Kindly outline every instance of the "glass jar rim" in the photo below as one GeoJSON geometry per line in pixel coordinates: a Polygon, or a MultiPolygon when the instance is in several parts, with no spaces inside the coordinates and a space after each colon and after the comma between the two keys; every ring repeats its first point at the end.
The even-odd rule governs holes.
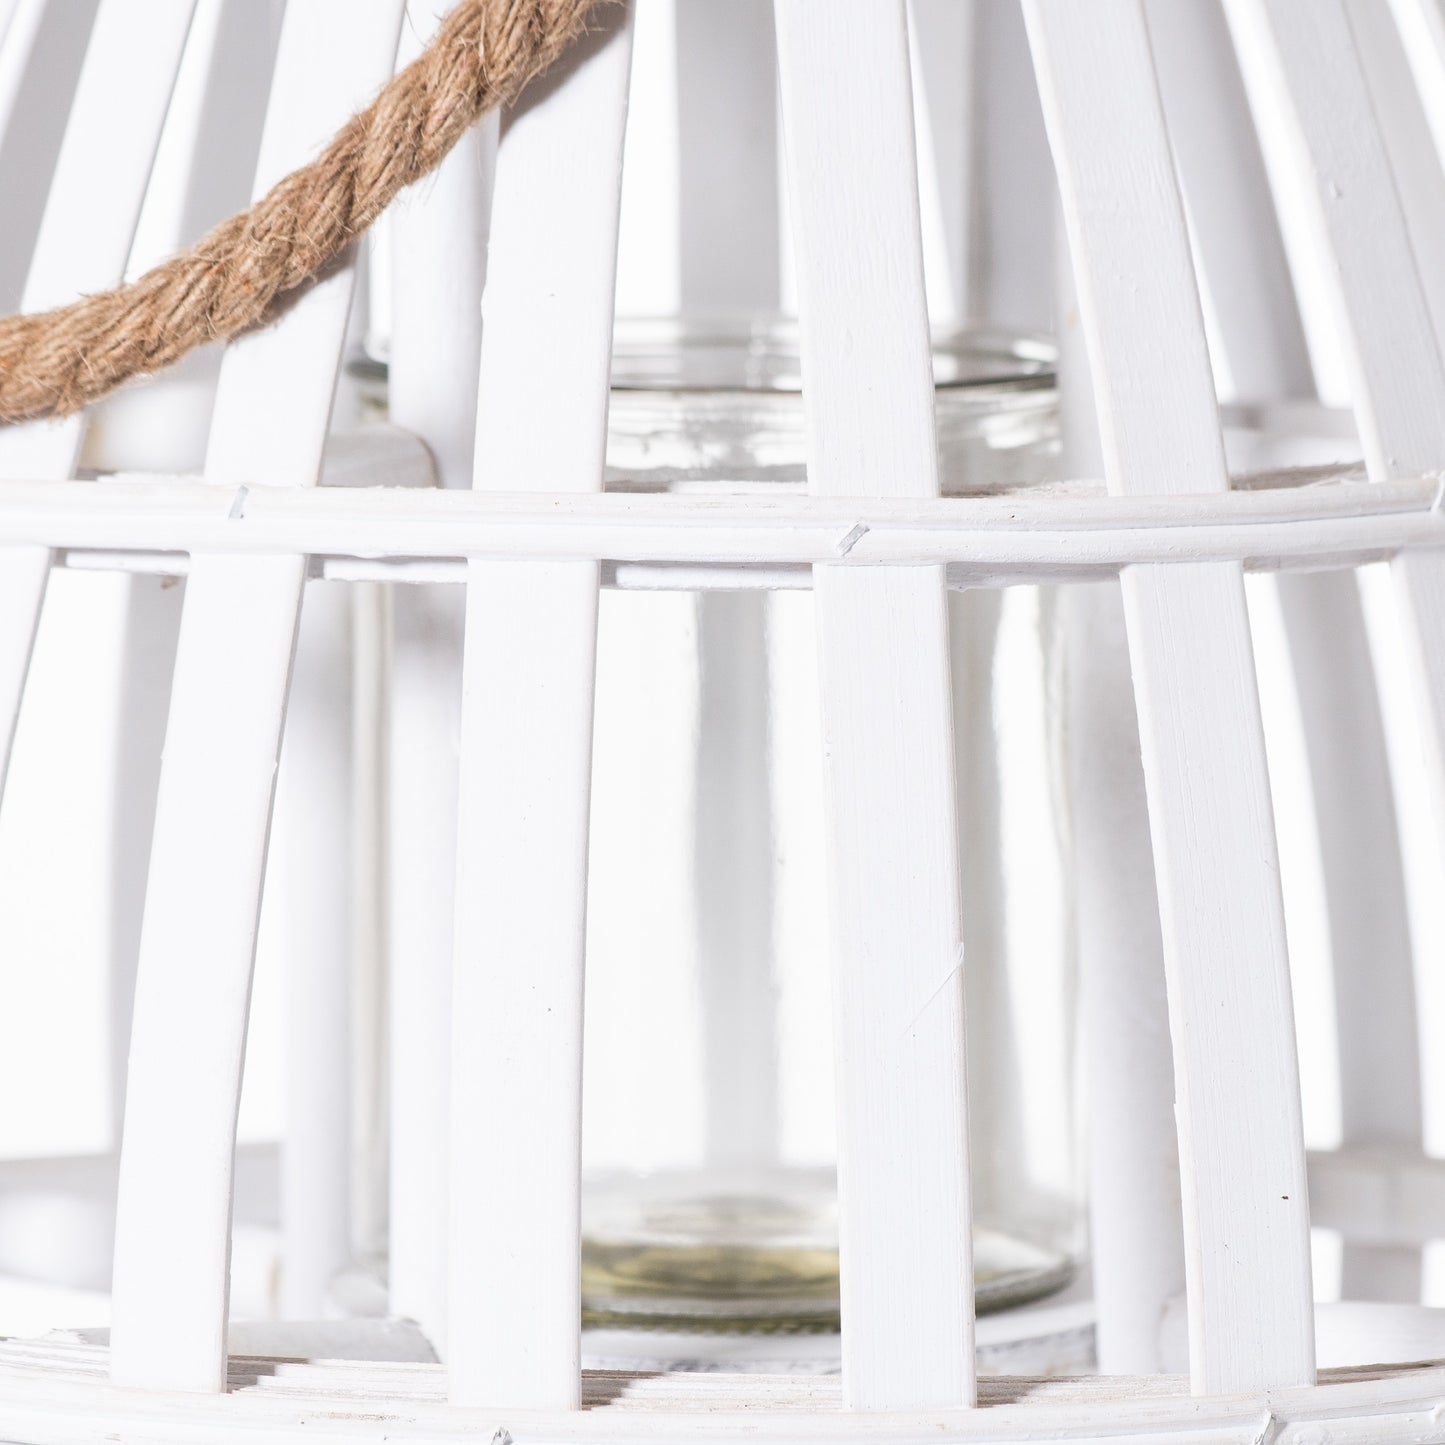
{"type": "MultiPolygon", "coordinates": [[[[611,378],[613,393],[702,393],[789,397],[801,393],[800,339],[797,319],[778,315],[755,316],[619,317],[615,325],[611,378]]],[[[1056,386],[1056,348],[1048,336],[997,328],[952,325],[932,328],[932,350],[936,390],[985,394],[1050,391],[1056,386]]]]}

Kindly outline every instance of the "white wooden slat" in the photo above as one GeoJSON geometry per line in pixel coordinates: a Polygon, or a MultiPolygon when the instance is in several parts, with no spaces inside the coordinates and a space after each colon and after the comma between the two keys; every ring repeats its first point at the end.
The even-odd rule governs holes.
{"type": "MultiPolygon", "coordinates": [[[[1445,369],[1407,227],[1346,8],[1339,0],[1297,5],[1280,0],[1231,0],[1228,10],[1240,45],[1256,45],[1266,60],[1265,73],[1291,121],[1290,139],[1305,172],[1315,178],[1309,221],[1319,242],[1331,255],[1341,341],[1368,470],[1374,481],[1388,481],[1408,471],[1438,471],[1445,459],[1445,369]]],[[[1391,566],[1413,640],[1431,750],[1432,790],[1440,818],[1445,816],[1445,560],[1435,552],[1406,552],[1391,566]]],[[[1406,114],[1395,108],[1392,123],[1395,146],[1424,147],[1429,140],[1399,131],[1406,114]]],[[[1433,256],[1444,238],[1432,232],[1414,237],[1433,256]]],[[[1439,216],[1439,210],[1411,209],[1417,226],[1439,216]]],[[[1430,184],[1417,159],[1408,168],[1418,184],[1430,184]]]]}
{"type": "Polygon", "coordinates": [[[351,1204],[353,958],[352,895],[352,589],[345,584],[314,582],[307,591],[296,644],[295,681],[289,695],[275,809],[275,828],[286,873],[267,882],[268,893],[279,885],[282,951],[286,972],[286,1112],[280,1186],[282,1245],[280,1302],[283,1316],[295,1319],[324,1318],[331,1279],[351,1261],[351,1204]]]}
{"type": "Polygon", "coordinates": [[[1056,188],[1019,6],[975,2],[973,62],[977,134],[969,203],[969,226],[974,240],[968,254],[968,272],[959,285],[964,318],[974,323],[1047,330],[1053,325],[1053,244],[1049,216],[1056,188]]]}
{"type": "Polygon", "coordinates": [[[131,1021],[146,881],[170,691],[178,637],[183,591],[170,578],[138,576],[129,578],[121,653],[122,683],[113,770],[112,854],[110,866],[109,927],[110,1103],[112,1126],[111,1148],[118,1148],[122,1130],[131,1021]]]}
{"type": "MultiPolygon", "coordinates": [[[[839,1108],[839,1205],[845,1401],[854,1408],[968,1405],[975,1397],[962,973],[947,625],[941,571],[933,568],[849,570],[819,566],[814,577],[827,765],[839,1108]]],[[[798,282],[811,489],[826,496],[934,495],[938,484],[904,5],[873,0],[777,0],[779,60],[798,282]]]]}
{"type": "MultiPolygon", "coordinates": [[[[773,933],[773,849],[768,747],[769,684],[766,639],[767,597],[761,592],[697,595],[698,705],[694,867],[704,1060],[704,1155],[718,1169],[765,1165],[777,1158],[779,1119],[773,933]]],[[[677,10],[680,293],[684,315],[757,318],[778,309],[780,252],[775,67],[771,0],[747,0],[720,8],[711,0],[681,0],[677,10]]]]}
{"type": "MultiPolygon", "coordinates": [[[[106,0],[96,18],[21,301],[24,311],[43,310],[115,284],[123,272],[196,0],[158,0],[141,25],[127,0],[106,0]]],[[[0,553],[7,604],[0,616],[0,786],[3,782],[51,560],[49,551],[27,548],[0,553]]],[[[63,478],[72,475],[84,431],[83,416],[0,429],[0,477],[63,478]]]]}
{"type": "MultiPolygon", "coordinates": [[[[1309,216],[1318,244],[1331,255],[1341,343],[1351,378],[1352,398],[1369,474],[1377,482],[1389,481],[1410,468],[1437,472],[1445,462],[1445,372],[1440,353],[1441,336],[1414,258],[1435,256],[1445,241],[1445,215],[1436,198],[1402,208],[1392,177],[1391,161],[1403,184],[1438,190],[1442,182],[1422,111],[1395,98],[1372,97],[1364,62],[1371,61],[1377,84],[1401,84],[1399,69],[1380,71],[1382,39],[1379,35],[1357,48],[1357,26],[1372,19],[1334,0],[1310,6],[1252,2],[1231,7],[1238,41],[1260,47],[1279,101],[1293,121],[1291,137],[1297,159],[1316,182],[1309,216]]],[[[1445,826],[1445,560],[1433,551],[1414,551],[1399,556],[1391,566],[1414,647],[1436,818],[1445,826]]],[[[1371,1121],[1390,1127],[1384,1083],[1371,1121]]],[[[1407,1001],[1398,985],[1382,1006],[1397,1010],[1407,1001]]]]}
{"type": "MultiPolygon", "coordinates": [[[[390,772],[391,1112],[388,1290],[392,1314],[418,1321],[443,1360],[447,1357],[447,1242],[452,948],[464,597],[448,588],[394,588],[390,772]]],[[[440,486],[460,489],[472,485],[483,288],[498,125],[493,113],[446,159],[432,178],[400,199],[392,214],[392,329],[389,347],[389,413],[393,421],[424,440],[436,460],[440,486]]],[[[403,35],[403,57],[426,42],[441,16],[413,0],[403,35]]]]}
{"type": "Polygon", "coordinates": [[[14,0],[0,43],[0,199],[5,221],[0,228],[0,307],[7,313],[18,308],[70,110],[71,102],[90,36],[98,0],[14,0]]]}
{"type": "MultiPolygon", "coordinates": [[[[1173,1039],[1190,1312],[1191,1382],[1198,1394],[1311,1382],[1313,1375],[1312,1308],[1302,1131],[1284,929],[1257,690],[1239,565],[1224,562],[1173,567],[1133,566],[1122,577],[1155,855],[1173,1039]]],[[[1222,491],[1228,486],[1203,325],[1140,3],[1114,0],[1085,12],[1060,0],[1026,0],[1025,10],[1063,201],[1111,491],[1175,496],[1222,491]]]]}
{"type": "MultiPolygon", "coordinates": [[[[306,561],[294,555],[247,558],[192,556],[168,724],[141,946],[118,1203],[111,1369],[117,1383],[208,1392],[224,1388],[232,1161],[256,924],[280,735],[306,561]]],[[[305,294],[275,326],[232,345],[223,365],[206,466],[207,483],[231,486],[312,485],[317,478],[350,300],[351,270],[343,265],[305,294]]],[[[306,158],[391,71],[403,0],[370,0],[364,8],[331,0],[290,0],[282,32],[256,183],[258,193],[306,158]]]]}
{"type": "MultiPolygon", "coordinates": [[[[1122,596],[1112,580],[1100,586],[1069,588],[1065,594],[1065,721],[1078,957],[1081,1057],[1090,1117],[1086,1131],[1090,1261],[1094,1285],[1096,1353],[1101,1373],[1150,1373],[1162,1368],[1159,1320],[1186,1288],[1178,1137],[1159,904],[1122,596]]],[[[1104,471],[1090,368],[1061,214],[1056,219],[1060,418],[1064,470],[1104,471]]]]}
{"type": "MultiPolygon", "coordinates": [[[[1281,576],[1278,583],[1310,764],[1334,970],[1344,1140],[1351,1144],[1420,1142],[1422,1122],[1414,982],[1402,865],[1378,697],[1356,580],[1348,573],[1281,576]]],[[[1173,142],[1227,367],[1237,395],[1259,402],[1313,396],[1313,374],[1264,163],[1223,10],[1210,0],[1153,1],[1147,15],[1173,142]]],[[[1415,132],[1425,143],[1440,202],[1445,196],[1419,102],[1387,7],[1368,0],[1355,7],[1357,36],[1373,35],[1369,50],[1385,65],[1374,91],[1407,117],[1413,99],[1415,132]]],[[[1419,1252],[1345,1243],[1342,1286],[1348,1298],[1419,1298],[1419,1252]]]]}
{"type": "MultiPolygon", "coordinates": [[[[575,1409],[580,1403],[580,1192],[582,993],[598,570],[595,562],[473,562],[469,570],[464,665],[453,998],[449,1389],[456,1403],[575,1409]]],[[[597,491],[602,484],[623,143],[631,53],[630,6],[599,13],[599,24],[544,95],[509,117],[499,150],[484,308],[475,485],[514,491],[597,491]]]]}
{"type": "MultiPolygon", "coordinates": [[[[280,16],[274,0],[259,7],[247,0],[204,0],[195,9],[127,265],[129,275],[156,264],[244,205],[251,188],[280,16]]],[[[120,667],[120,695],[110,782],[113,800],[110,870],[110,1014],[113,1146],[118,1148],[122,1126],[127,1059],[145,888],[183,589],[134,576],[128,588],[120,667]]],[[[90,411],[81,465],[100,469],[190,470],[199,466],[221,357],[204,352],[145,386],[127,388],[90,411]]]]}
{"type": "MultiPolygon", "coordinates": [[[[1342,345],[1351,379],[1352,397],[1369,474],[1376,482],[1439,469],[1445,456],[1445,371],[1420,276],[1346,9],[1338,0],[1301,5],[1282,0],[1231,0],[1229,11],[1239,43],[1259,46],[1268,62],[1266,73],[1292,120],[1291,139],[1298,158],[1315,181],[1310,218],[1317,239],[1332,255],[1342,345]]],[[[1393,564],[1418,655],[1438,788],[1442,739],[1445,735],[1445,560],[1431,553],[1411,552],[1393,564]]],[[[1414,237],[1433,254],[1444,238],[1432,232],[1414,237]]],[[[1415,210],[1417,225],[1427,213],[1415,210]]]]}

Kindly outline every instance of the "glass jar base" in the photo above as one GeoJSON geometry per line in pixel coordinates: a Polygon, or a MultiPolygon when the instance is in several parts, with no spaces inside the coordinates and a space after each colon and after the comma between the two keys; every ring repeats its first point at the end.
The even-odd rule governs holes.
{"type": "MultiPolygon", "coordinates": [[[[831,1174],[784,1171],[782,1178],[730,1181],[731,1187],[709,1187],[695,1174],[619,1181],[589,1192],[582,1243],[582,1294],[585,1323],[594,1326],[720,1332],[806,1333],[835,1331],[839,1326],[839,1272],[836,1217],[831,1174]]],[[[980,1227],[974,1236],[976,1309],[981,1313],[1016,1307],[1051,1294],[1071,1281],[1075,1263],[1065,1251],[1040,1246],[1002,1230],[980,1227]]]]}

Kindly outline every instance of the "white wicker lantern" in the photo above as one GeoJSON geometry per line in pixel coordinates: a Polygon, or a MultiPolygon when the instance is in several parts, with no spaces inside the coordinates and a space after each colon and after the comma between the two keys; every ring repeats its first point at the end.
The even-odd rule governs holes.
{"type": "MultiPolygon", "coordinates": [[[[1445,11],[1431,0],[634,0],[605,8],[568,58],[399,205],[369,291],[389,301],[389,422],[360,426],[363,317],[349,263],[311,284],[275,325],[67,421],[0,428],[0,732],[9,756],[48,580],[62,567],[132,574],[117,761],[113,985],[124,1118],[114,1159],[0,1167],[0,1261],[45,1238],[57,1278],[114,1238],[111,1329],[0,1342],[0,1437],[17,1441],[490,1439],[1429,1440],[1445,1438],[1445,1317],[1419,1303],[1428,1244],[1445,1236],[1445,1174],[1423,1145],[1433,1022],[1417,1006],[1405,880],[1430,909],[1444,809],[1445,174],[1441,162],[1445,11]],[[763,698],[757,598],[783,587],[811,589],[822,719],[837,1103],[841,1339],[716,1349],[710,1371],[583,1368],[620,1347],[582,1338],[583,999],[599,596],[609,588],[700,590],[703,667],[742,724],[721,731],[702,697],[703,847],[728,858],[730,887],[702,900],[738,960],[768,952],[766,779],[743,747],[763,698]],[[993,648],[994,593],[1019,585],[1047,591],[1077,964],[1089,1207],[1088,1288],[975,1326],[969,1134],[990,1103],[964,1056],[969,947],[995,900],[979,882],[1000,847],[972,766],[992,745],[979,651],[993,648]],[[624,177],[659,135],[677,142],[677,301],[692,314],[758,314],[796,295],[807,484],[730,486],[660,470],[645,487],[605,469],[624,177]],[[1058,335],[1063,474],[950,491],[941,483],[929,319],[1058,335]],[[1312,821],[1280,820],[1318,854],[1335,998],[1333,1037],[1298,1036],[1245,571],[1274,571],[1307,759],[1312,821]],[[278,1185],[236,1150],[236,1121],[278,759],[289,908],[288,1128],[278,1185]],[[280,1203],[283,1320],[228,1331],[232,1225],[280,1203]],[[1298,1058],[1337,1056],[1341,1146],[1306,1153],[1298,1058]],[[1345,1303],[1314,1305],[1310,1228],[1342,1235],[1345,1303]],[[676,108],[625,136],[645,66],[676,78],[676,108]],[[1098,1374],[1046,1376],[1057,1344],[1084,1340],[1098,1374]],[[1367,632],[1357,570],[1394,580],[1367,632]],[[1334,364],[1350,408],[1323,404],[1316,369],[1334,364]],[[1393,637],[1409,693],[1374,680],[1393,637]],[[1386,742],[1411,723],[1427,760],[1386,742]],[[366,1257],[387,1255],[382,1302],[366,1257]]],[[[0,0],[0,299],[32,311],[105,288],[301,164],[430,32],[442,0],[0,0]]],[[[705,975],[703,1015],[767,1007],[766,979],[705,975]]]]}

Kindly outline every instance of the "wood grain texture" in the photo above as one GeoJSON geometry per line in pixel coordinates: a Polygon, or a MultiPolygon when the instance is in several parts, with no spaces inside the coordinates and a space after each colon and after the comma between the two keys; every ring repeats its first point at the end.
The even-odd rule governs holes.
{"type": "MultiPolygon", "coordinates": [[[[224,1389],[232,1167],[255,934],[280,739],[306,561],[299,553],[261,557],[192,556],[181,627],[143,925],[121,1167],[114,1288],[112,1372],[121,1384],[205,1391],[224,1389]]],[[[276,327],[232,345],[223,363],[206,464],[206,481],[219,487],[310,486],[318,478],[351,294],[351,270],[344,266],[309,291],[276,327]]],[[[291,0],[284,21],[256,182],[258,194],[305,157],[391,70],[401,15],[401,0],[369,0],[365,8],[349,7],[339,43],[330,38],[338,14],[334,0],[291,0]],[[323,48],[329,63],[318,71],[313,58],[323,48]]]]}
{"type": "MultiPolygon", "coordinates": [[[[580,1190],[583,973],[598,573],[595,561],[472,562],[469,568],[462,710],[454,976],[449,1362],[451,1398],[458,1403],[565,1409],[580,1405],[580,1190]]],[[[623,142],[631,55],[630,7],[615,7],[529,106],[508,117],[498,155],[481,354],[475,487],[554,492],[600,491],[603,471],[623,142]]]]}
{"type": "MultiPolygon", "coordinates": [[[[845,1402],[854,1409],[971,1404],[975,1393],[961,936],[947,625],[941,570],[930,568],[853,571],[821,566],[814,575],[825,742],[838,1096],[840,1244],[845,1402]]],[[[793,208],[810,484],[816,496],[936,497],[938,485],[905,14],[902,2],[782,0],[776,6],[788,176],[793,208]]]]}
{"type": "MultiPolygon", "coordinates": [[[[1238,563],[1128,568],[1122,578],[1155,856],[1174,1051],[1189,1300],[1191,1381],[1198,1394],[1307,1383],[1313,1378],[1313,1331],[1302,1130],[1284,926],[1257,690],[1238,563]]],[[[1228,485],[1202,316],[1139,0],[1114,0],[1085,14],[1062,0],[1026,0],[1025,9],[1062,196],[1097,401],[1102,446],[1111,492],[1174,496],[1223,491],[1228,485]]]]}

